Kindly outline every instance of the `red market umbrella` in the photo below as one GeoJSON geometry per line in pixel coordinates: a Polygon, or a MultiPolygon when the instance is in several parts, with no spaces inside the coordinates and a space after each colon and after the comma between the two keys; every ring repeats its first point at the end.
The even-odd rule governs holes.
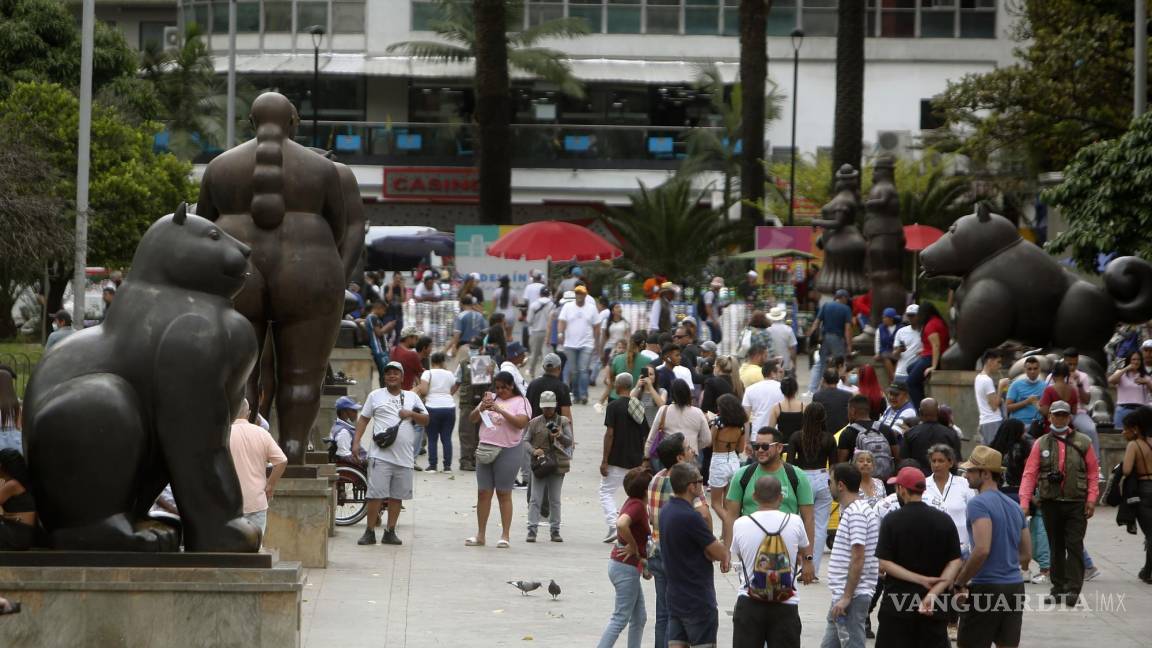
{"type": "Polygon", "coordinates": [[[622,251],[589,229],[571,223],[558,221],[540,221],[518,227],[502,237],[487,249],[488,255],[500,258],[520,260],[577,261],[610,260],[622,256],[622,251]]]}
{"type": "Polygon", "coordinates": [[[918,224],[914,224],[903,227],[906,243],[906,249],[910,251],[918,252],[923,250],[934,243],[943,236],[943,232],[935,227],[918,224]]]}

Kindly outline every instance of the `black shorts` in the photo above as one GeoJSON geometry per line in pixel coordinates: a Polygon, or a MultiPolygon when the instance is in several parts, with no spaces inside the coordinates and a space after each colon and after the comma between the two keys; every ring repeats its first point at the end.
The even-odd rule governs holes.
{"type": "Polygon", "coordinates": [[[1020,646],[1025,589],[1023,582],[1017,584],[972,584],[969,589],[969,595],[960,614],[960,622],[957,639],[957,648],[989,648],[994,644],[998,646],[1020,646]]]}

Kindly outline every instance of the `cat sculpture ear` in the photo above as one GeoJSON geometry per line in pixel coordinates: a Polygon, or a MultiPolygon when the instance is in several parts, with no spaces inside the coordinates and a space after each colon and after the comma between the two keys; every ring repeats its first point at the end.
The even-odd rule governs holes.
{"type": "Polygon", "coordinates": [[[173,222],[177,225],[185,225],[187,214],[187,206],[186,202],[181,202],[173,214],[173,222]]]}
{"type": "Polygon", "coordinates": [[[990,211],[988,205],[984,202],[979,202],[976,207],[976,214],[979,222],[988,222],[990,219],[990,211]]]}

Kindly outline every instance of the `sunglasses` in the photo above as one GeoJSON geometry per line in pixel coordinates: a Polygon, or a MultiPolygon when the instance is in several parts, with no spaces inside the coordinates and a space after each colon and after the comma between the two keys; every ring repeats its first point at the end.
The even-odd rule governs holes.
{"type": "Polygon", "coordinates": [[[783,444],[777,442],[775,443],[762,443],[752,444],[752,448],[757,451],[767,451],[775,447],[783,444]]]}

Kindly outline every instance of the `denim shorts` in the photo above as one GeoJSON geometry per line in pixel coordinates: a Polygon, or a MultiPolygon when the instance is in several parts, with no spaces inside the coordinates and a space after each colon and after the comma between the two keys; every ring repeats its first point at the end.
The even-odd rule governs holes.
{"type": "Polygon", "coordinates": [[[715,646],[717,642],[718,626],[718,611],[713,608],[690,617],[670,614],[667,626],[667,642],[685,643],[694,648],[709,648],[715,646]]]}

